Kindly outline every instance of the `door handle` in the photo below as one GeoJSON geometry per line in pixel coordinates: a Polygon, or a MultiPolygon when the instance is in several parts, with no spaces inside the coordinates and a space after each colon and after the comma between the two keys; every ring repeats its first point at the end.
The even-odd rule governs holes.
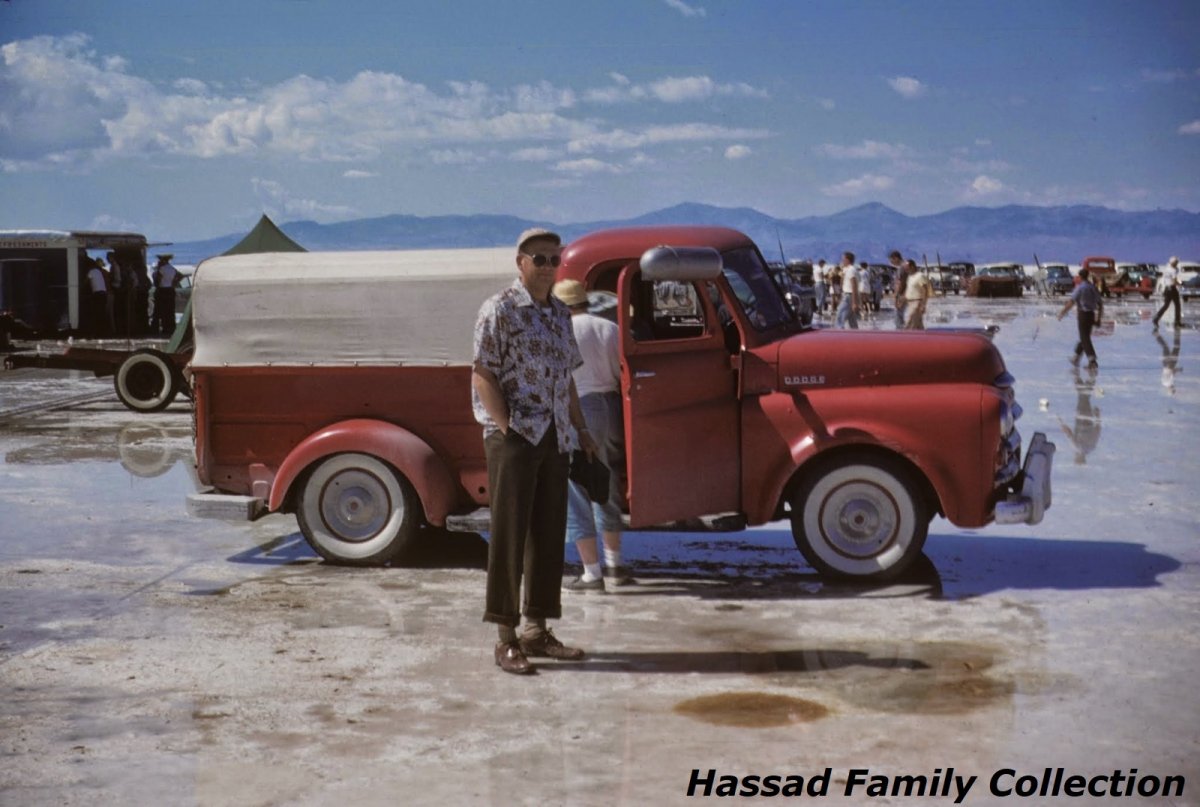
{"type": "Polygon", "coordinates": [[[634,375],[635,379],[651,378],[656,376],[656,372],[652,371],[636,371],[634,375]]]}

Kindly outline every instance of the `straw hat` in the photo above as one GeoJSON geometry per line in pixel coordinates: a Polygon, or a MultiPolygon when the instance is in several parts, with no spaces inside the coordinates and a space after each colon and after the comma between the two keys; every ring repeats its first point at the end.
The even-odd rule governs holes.
{"type": "Polygon", "coordinates": [[[585,288],[580,281],[569,279],[557,282],[554,286],[552,291],[554,296],[570,307],[587,304],[588,300],[585,288]]]}

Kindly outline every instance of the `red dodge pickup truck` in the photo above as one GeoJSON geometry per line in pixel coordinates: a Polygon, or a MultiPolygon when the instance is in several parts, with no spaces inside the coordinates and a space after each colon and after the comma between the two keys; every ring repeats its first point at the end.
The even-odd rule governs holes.
{"type": "MultiPolygon", "coordinates": [[[[895,576],[920,555],[931,519],[940,514],[959,527],[1039,522],[1050,503],[1053,446],[1038,432],[1023,450],[1012,379],[999,352],[984,333],[959,331],[835,331],[806,327],[789,308],[753,241],[726,227],[619,228],[586,235],[565,247],[559,277],[580,279],[620,325],[629,525],[634,528],[715,516],[738,526],[789,518],[797,546],[811,565],[828,576],[883,579],[895,576]]],[[[194,296],[196,351],[191,364],[199,477],[211,489],[188,498],[193,515],[244,519],[275,511],[296,512],[303,535],[329,561],[360,565],[384,563],[488,503],[482,435],[470,408],[471,328],[482,301],[517,278],[511,249],[236,255],[208,260],[197,269],[194,296]]]]}

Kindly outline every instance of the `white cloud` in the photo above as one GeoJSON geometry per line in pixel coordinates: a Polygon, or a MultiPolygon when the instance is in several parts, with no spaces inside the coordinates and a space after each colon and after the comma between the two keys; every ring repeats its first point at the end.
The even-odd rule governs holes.
{"type": "Polygon", "coordinates": [[[822,188],[823,193],[830,196],[843,197],[854,197],[868,193],[890,189],[894,184],[894,180],[890,177],[872,174],[866,174],[857,178],[822,188]]]}
{"type": "Polygon", "coordinates": [[[350,217],[357,212],[351,207],[342,205],[331,205],[322,203],[315,200],[296,197],[281,184],[276,181],[253,177],[251,183],[261,206],[275,218],[296,217],[319,219],[318,218],[334,219],[350,217]]]}
{"type": "Polygon", "coordinates": [[[751,155],[752,151],[749,147],[741,144],[736,144],[728,147],[724,153],[725,158],[729,160],[737,160],[745,158],[751,155]]]}
{"type": "Polygon", "coordinates": [[[556,149],[545,147],[530,147],[516,150],[509,155],[511,160],[525,162],[542,162],[556,159],[560,156],[561,152],[556,149]]]}
{"type": "Polygon", "coordinates": [[[816,102],[823,110],[833,110],[836,106],[834,99],[824,98],[817,98],[816,102]]]}
{"type": "Polygon", "coordinates": [[[1195,135],[1200,134],[1200,119],[1199,119],[1180,126],[1177,131],[1179,134],[1188,135],[1195,135]]]}
{"type": "Polygon", "coordinates": [[[584,137],[575,138],[568,142],[568,151],[572,153],[587,153],[597,150],[615,150],[636,149],[648,146],[672,143],[704,141],[760,139],[768,137],[769,133],[763,130],[730,128],[701,123],[685,123],[679,124],[652,126],[639,131],[617,129],[605,132],[597,132],[584,137]]]}
{"type": "Polygon", "coordinates": [[[465,149],[434,149],[429,154],[431,161],[436,165],[459,165],[480,164],[486,162],[486,158],[478,153],[465,149]]]}
{"type": "Polygon", "coordinates": [[[358,169],[351,169],[343,172],[342,177],[349,179],[364,179],[377,177],[378,174],[371,172],[358,169]]]}
{"type": "Polygon", "coordinates": [[[832,144],[823,144],[815,148],[818,154],[836,159],[898,159],[906,156],[910,153],[910,149],[904,145],[887,143],[871,140],[863,140],[859,145],[847,146],[832,144]]]}
{"type": "Polygon", "coordinates": [[[622,173],[620,166],[593,158],[584,158],[579,160],[562,161],[553,166],[554,171],[579,175],[603,173],[622,173]]]}
{"type": "Polygon", "coordinates": [[[664,0],[667,6],[677,11],[687,18],[700,17],[705,17],[707,12],[704,8],[689,5],[681,0],[664,0]]]}
{"type": "Polygon", "coordinates": [[[1182,69],[1171,69],[1159,70],[1144,68],[1141,71],[1141,79],[1146,82],[1157,83],[1170,83],[1187,79],[1193,75],[1187,71],[1182,69]]]}
{"type": "MultiPolygon", "coordinates": [[[[274,84],[242,83],[232,90],[186,78],[166,87],[135,76],[124,58],[98,56],[84,34],[61,37],[39,37],[0,45],[0,167],[9,172],[49,167],[87,167],[102,161],[167,155],[196,159],[270,157],[329,162],[367,163],[385,154],[425,154],[440,164],[465,164],[484,159],[473,147],[511,146],[513,159],[557,160],[563,153],[585,154],[594,150],[638,149],[686,141],[744,141],[769,136],[769,132],[701,123],[663,123],[642,128],[615,128],[599,119],[573,116],[579,97],[575,91],[546,81],[504,89],[476,81],[453,81],[436,88],[387,72],[363,71],[342,82],[299,75],[274,84]]],[[[612,86],[600,92],[616,100],[650,100],[674,104],[722,96],[766,98],[766,92],[744,83],[720,83],[706,76],[669,77],[639,86],[620,73],[611,73],[612,86]]]]}
{"type": "Polygon", "coordinates": [[[1005,185],[1000,181],[994,178],[984,175],[978,175],[971,184],[970,189],[971,194],[976,195],[990,195],[1001,191],[1005,189],[1005,185]]]}
{"type": "Polygon", "coordinates": [[[916,78],[901,76],[896,77],[887,79],[887,83],[891,86],[894,91],[906,98],[915,98],[925,95],[928,87],[916,78]]]}
{"type": "Polygon", "coordinates": [[[720,83],[707,76],[669,77],[644,84],[635,84],[623,75],[611,74],[614,79],[614,86],[591,89],[584,93],[584,99],[595,103],[609,104],[645,101],[659,101],[665,103],[679,103],[700,101],[720,96],[742,97],[766,99],[770,96],[766,91],[743,82],[720,83]]]}

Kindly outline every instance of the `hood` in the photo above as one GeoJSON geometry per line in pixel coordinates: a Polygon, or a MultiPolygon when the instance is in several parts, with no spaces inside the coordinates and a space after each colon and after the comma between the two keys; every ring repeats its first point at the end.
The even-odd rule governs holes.
{"type": "Polygon", "coordinates": [[[775,345],[778,349],[778,389],[850,387],[972,382],[991,385],[1006,370],[1000,353],[984,334],[965,332],[895,331],[870,332],[824,329],[795,335],[775,345]]]}

